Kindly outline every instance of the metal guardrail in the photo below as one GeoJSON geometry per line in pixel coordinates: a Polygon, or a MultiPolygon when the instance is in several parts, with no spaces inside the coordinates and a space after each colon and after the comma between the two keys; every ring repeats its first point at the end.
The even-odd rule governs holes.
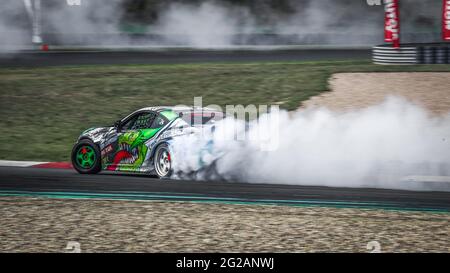
{"type": "Polygon", "coordinates": [[[381,45],[373,47],[372,52],[372,59],[375,64],[388,65],[402,65],[425,64],[450,64],[450,44],[413,44],[411,45],[405,45],[397,49],[394,48],[390,45],[381,45]]]}

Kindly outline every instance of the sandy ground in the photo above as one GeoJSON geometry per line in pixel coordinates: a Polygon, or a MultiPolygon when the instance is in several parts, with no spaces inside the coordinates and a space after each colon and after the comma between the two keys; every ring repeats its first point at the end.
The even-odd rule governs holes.
{"type": "Polygon", "coordinates": [[[84,200],[43,199],[3,197],[0,200],[0,252],[64,252],[68,242],[73,241],[79,243],[82,252],[273,252],[369,252],[366,245],[373,240],[380,244],[382,252],[450,252],[450,215],[443,213],[400,212],[395,211],[272,206],[230,205],[195,203],[84,200]]]}
{"type": "Polygon", "coordinates": [[[322,106],[337,111],[345,111],[362,108],[381,103],[389,95],[401,96],[414,103],[422,106],[435,114],[446,114],[450,112],[450,73],[418,72],[406,73],[344,73],[334,74],[329,82],[332,92],[327,92],[313,98],[303,103],[303,107],[318,106],[322,106]]]}

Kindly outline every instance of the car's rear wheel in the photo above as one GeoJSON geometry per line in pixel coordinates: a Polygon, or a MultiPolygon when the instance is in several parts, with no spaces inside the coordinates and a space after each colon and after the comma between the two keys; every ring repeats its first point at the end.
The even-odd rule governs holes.
{"type": "Polygon", "coordinates": [[[163,144],[159,146],[158,146],[155,152],[154,161],[154,168],[156,173],[159,178],[168,178],[171,176],[172,172],[172,161],[171,156],[168,145],[167,144],[163,144]]]}
{"type": "Polygon", "coordinates": [[[80,141],[74,146],[72,150],[72,154],[71,158],[73,167],[81,174],[93,174],[98,173],[101,169],[101,156],[100,151],[97,145],[91,141],[86,139],[80,141]]]}

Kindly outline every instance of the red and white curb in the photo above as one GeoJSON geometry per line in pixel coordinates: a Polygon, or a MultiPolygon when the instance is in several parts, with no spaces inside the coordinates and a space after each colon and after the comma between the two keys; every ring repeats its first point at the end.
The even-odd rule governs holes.
{"type": "Polygon", "coordinates": [[[71,163],[69,162],[47,162],[27,161],[16,161],[4,160],[0,160],[0,167],[17,167],[38,168],[42,168],[63,169],[71,169],[73,168],[71,163]]]}

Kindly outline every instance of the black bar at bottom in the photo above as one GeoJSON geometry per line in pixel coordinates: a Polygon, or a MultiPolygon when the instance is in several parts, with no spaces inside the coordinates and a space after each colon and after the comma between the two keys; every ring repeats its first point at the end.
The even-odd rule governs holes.
{"type": "Polygon", "coordinates": [[[133,272],[133,268],[143,272],[312,272],[324,270],[328,272],[334,272],[340,269],[347,271],[354,270],[360,272],[370,267],[370,271],[378,270],[383,273],[395,263],[399,264],[403,271],[410,269],[418,269],[422,265],[432,264],[437,267],[439,262],[447,263],[448,254],[376,254],[369,253],[363,254],[293,254],[247,253],[243,254],[235,253],[203,253],[193,254],[189,253],[171,254],[73,254],[64,253],[62,254],[0,254],[0,258],[4,267],[10,266],[18,271],[29,266],[34,271],[56,269],[59,273],[62,269],[69,268],[75,272],[93,271],[98,268],[98,272],[103,272],[110,267],[115,272],[133,272]],[[420,258],[426,258],[434,261],[424,261],[420,258]]]}

